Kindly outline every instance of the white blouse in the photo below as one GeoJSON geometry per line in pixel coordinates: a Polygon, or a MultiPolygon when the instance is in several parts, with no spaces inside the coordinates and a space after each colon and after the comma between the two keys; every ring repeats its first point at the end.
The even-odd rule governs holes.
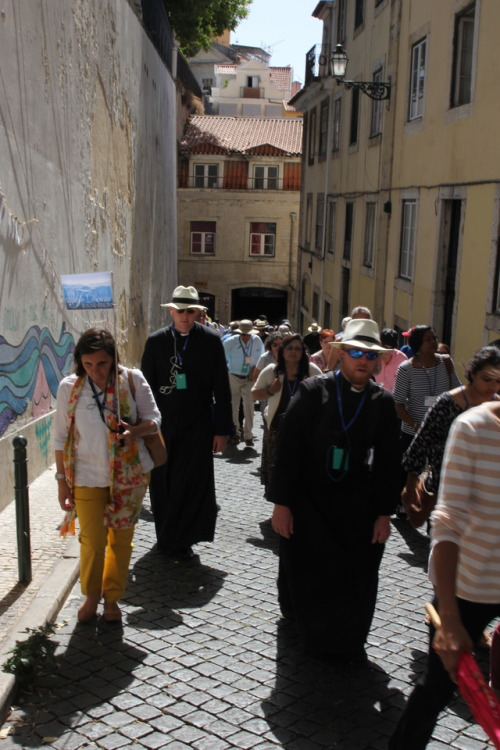
{"type": "MultiPolygon", "coordinates": [[[[75,412],[75,421],[79,436],[76,452],[75,469],[75,486],[108,487],[110,480],[110,470],[108,446],[108,429],[102,420],[87,377],[79,397],[75,412]]],[[[134,424],[138,417],[142,420],[153,420],[159,429],[161,422],[161,416],[148,383],[140,370],[134,369],[130,370],[135,386],[135,403],[130,392],[126,368],[120,368],[125,380],[131,408],[131,420],[134,424]]],[[[54,450],[63,450],[67,435],[67,411],[70,394],[77,377],[74,373],[61,380],[57,394],[57,406],[54,421],[54,437],[53,444],[54,450]]],[[[141,438],[137,439],[139,455],[144,472],[150,471],[153,467],[153,462],[141,438]]]]}

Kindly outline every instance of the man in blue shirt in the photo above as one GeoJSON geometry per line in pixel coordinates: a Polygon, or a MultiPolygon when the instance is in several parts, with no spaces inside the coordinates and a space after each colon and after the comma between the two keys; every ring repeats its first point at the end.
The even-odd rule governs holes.
{"type": "Polygon", "coordinates": [[[233,442],[237,444],[239,440],[238,428],[239,422],[239,410],[240,400],[243,401],[244,424],[243,431],[243,436],[246,446],[251,447],[254,443],[252,431],[253,430],[254,402],[251,394],[252,382],[252,372],[258,360],[264,351],[264,346],[259,336],[253,333],[253,324],[251,320],[241,320],[238,328],[233,336],[223,341],[223,345],[228,365],[232,404],[232,417],[236,432],[233,442]]]}

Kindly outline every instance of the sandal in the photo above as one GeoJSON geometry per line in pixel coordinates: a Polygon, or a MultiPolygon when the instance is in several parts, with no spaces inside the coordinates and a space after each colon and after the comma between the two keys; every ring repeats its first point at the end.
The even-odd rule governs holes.
{"type": "Polygon", "coordinates": [[[118,623],[122,621],[122,614],[119,605],[115,602],[105,602],[104,605],[103,618],[105,622],[110,623],[118,623]]]}

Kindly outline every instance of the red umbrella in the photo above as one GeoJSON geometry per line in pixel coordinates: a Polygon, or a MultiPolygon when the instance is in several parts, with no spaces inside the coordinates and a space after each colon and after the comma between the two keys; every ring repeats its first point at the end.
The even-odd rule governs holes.
{"type": "MultiPolygon", "coordinates": [[[[484,730],[496,748],[500,750],[500,704],[491,688],[487,684],[480,668],[473,656],[467,652],[462,652],[459,659],[458,670],[458,686],[474,717],[484,730]]],[[[432,604],[428,603],[425,608],[435,628],[439,628],[441,624],[439,616],[432,604]]]]}

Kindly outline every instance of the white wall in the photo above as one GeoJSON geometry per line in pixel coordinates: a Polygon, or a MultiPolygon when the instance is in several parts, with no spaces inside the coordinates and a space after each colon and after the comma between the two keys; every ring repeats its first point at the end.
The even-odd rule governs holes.
{"type": "Polygon", "coordinates": [[[0,224],[0,393],[0,475],[8,480],[0,482],[0,508],[12,499],[12,437],[17,431],[27,435],[31,479],[52,461],[50,413],[58,380],[70,368],[72,345],[82,331],[97,322],[113,327],[113,314],[68,312],[63,305],[60,274],[98,271],[113,271],[117,334],[123,361],[138,363],[146,335],[165,320],[159,303],[167,300],[176,283],[176,208],[175,85],[168,70],[153,47],[131,7],[123,0],[22,0],[3,0],[0,6],[0,218],[5,211],[0,224]],[[17,226],[24,235],[16,240],[11,233],[17,226]]]}

